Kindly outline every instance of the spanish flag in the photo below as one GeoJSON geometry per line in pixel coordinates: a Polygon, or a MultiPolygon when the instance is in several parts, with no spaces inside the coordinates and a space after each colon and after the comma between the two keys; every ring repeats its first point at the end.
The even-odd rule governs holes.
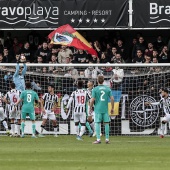
{"type": "Polygon", "coordinates": [[[87,41],[83,36],[78,33],[75,29],[68,24],[66,25],[64,25],[58,28],[49,34],[48,37],[51,41],[51,44],[57,44],[69,46],[75,47],[75,48],[84,50],[88,52],[89,54],[97,56],[97,53],[87,41]]]}

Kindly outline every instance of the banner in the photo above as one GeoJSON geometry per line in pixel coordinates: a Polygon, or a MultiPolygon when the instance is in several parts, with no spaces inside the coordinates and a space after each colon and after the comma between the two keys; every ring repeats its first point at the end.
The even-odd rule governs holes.
{"type": "Polygon", "coordinates": [[[170,1],[168,0],[137,0],[133,1],[133,27],[136,28],[145,28],[169,27],[170,25],[170,17],[169,19],[170,11],[170,1]]]}
{"type": "Polygon", "coordinates": [[[69,24],[77,28],[103,28],[124,27],[128,27],[128,0],[68,0],[42,0],[17,0],[13,1],[9,0],[1,0],[0,7],[0,28],[56,28],[60,26],[65,24],[69,24]]]}

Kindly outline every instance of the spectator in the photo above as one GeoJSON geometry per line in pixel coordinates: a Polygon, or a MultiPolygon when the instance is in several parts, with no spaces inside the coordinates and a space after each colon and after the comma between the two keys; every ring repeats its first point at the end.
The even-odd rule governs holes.
{"type": "MultiPolygon", "coordinates": [[[[42,56],[37,56],[37,64],[42,64],[43,62],[42,56]]],[[[41,72],[41,67],[40,66],[38,67],[37,65],[36,70],[36,72],[41,72]]]]}
{"type": "Polygon", "coordinates": [[[4,46],[3,57],[3,62],[6,63],[11,63],[12,61],[12,57],[13,56],[9,55],[8,49],[5,47],[4,46]]]}
{"type": "Polygon", "coordinates": [[[132,57],[134,56],[133,53],[134,46],[135,46],[137,42],[137,38],[133,38],[131,46],[129,48],[129,56],[127,62],[127,63],[131,63],[132,61],[132,57]]]}
{"type": "Polygon", "coordinates": [[[101,50],[101,46],[99,42],[97,41],[95,41],[94,44],[94,48],[97,52],[99,57],[101,50]]]}
{"type": "Polygon", "coordinates": [[[111,43],[107,43],[106,48],[106,53],[109,55],[107,56],[111,56],[112,52],[112,44],[111,43]]]}
{"type": "Polygon", "coordinates": [[[2,43],[0,39],[0,53],[3,53],[3,48],[4,48],[2,43]]]}
{"type": "Polygon", "coordinates": [[[50,49],[49,51],[47,42],[43,42],[42,47],[37,50],[35,54],[35,57],[40,56],[42,56],[43,60],[43,63],[48,63],[49,61],[48,62],[48,57],[50,53],[50,49]]]}
{"type": "Polygon", "coordinates": [[[134,63],[144,63],[145,59],[144,61],[144,58],[142,54],[142,51],[141,50],[137,50],[137,56],[131,61],[134,63]]]}
{"type": "Polygon", "coordinates": [[[153,56],[151,57],[155,57],[158,58],[159,56],[158,55],[158,51],[155,49],[153,49],[153,56]]]}
{"type": "Polygon", "coordinates": [[[3,54],[0,53],[0,63],[3,63],[3,54]]]}
{"type": "Polygon", "coordinates": [[[11,33],[9,31],[7,34],[7,37],[5,41],[4,42],[4,47],[5,47],[9,50],[12,48],[13,44],[13,40],[11,36],[11,33]]]}
{"type": "Polygon", "coordinates": [[[163,46],[161,53],[159,55],[159,62],[162,63],[169,63],[170,59],[169,50],[168,52],[168,47],[167,46],[163,46]]]}
{"type": "Polygon", "coordinates": [[[28,61],[33,62],[33,56],[31,55],[30,44],[27,42],[25,42],[23,48],[21,48],[19,52],[20,54],[23,53],[26,58],[26,60],[30,60],[28,61]]]}
{"type": "Polygon", "coordinates": [[[82,50],[78,50],[78,54],[75,55],[74,62],[77,63],[88,63],[88,56],[86,52],[82,50]]]}
{"type": "Polygon", "coordinates": [[[148,56],[153,56],[153,52],[154,48],[153,50],[153,44],[152,43],[148,43],[148,47],[145,51],[145,54],[146,52],[148,56]]]}
{"type": "Polygon", "coordinates": [[[109,62],[109,60],[108,56],[106,52],[102,52],[101,56],[100,63],[105,63],[109,62]]]}
{"type": "Polygon", "coordinates": [[[43,67],[42,70],[43,75],[44,74],[48,73],[47,67],[43,67]]]}
{"type": "Polygon", "coordinates": [[[17,53],[16,52],[15,59],[12,60],[12,63],[15,63],[20,60],[20,55],[21,54],[17,53]]]}
{"type": "Polygon", "coordinates": [[[14,37],[12,49],[11,47],[10,51],[13,56],[14,56],[19,53],[20,49],[22,48],[22,44],[18,42],[18,38],[16,37],[14,37]]]}
{"type": "Polygon", "coordinates": [[[122,57],[121,54],[117,53],[114,60],[114,63],[125,63],[125,62],[122,57]]]}
{"type": "Polygon", "coordinates": [[[146,49],[146,45],[144,41],[144,38],[143,37],[139,37],[139,42],[137,42],[133,49],[133,55],[132,53],[133,57],[132,55],[133,59],[136,57],[137,57],[137,51],[140,50],[141,50],[141,51],[143,55],[146,49]]]}
{"type": "MultiPolygon", "coordinates": [[[[50,53],[49,52],[48,58],[48,62],[51,61],[51,57],[54,53],[56,56],[58,56],[58,53],[60,49],[55,46],[53,46],[50,53]]],[[[58,62],[58,58],[57,58],[57,62],[58,62]]]]}
{"type": "Polygon", "coordinates": [[[58,54],[58,62],[61,64],[65,64],[66,62],[66,58],[70,56],[71,54],[72,56],[72,51],[68,48],[67,47],[67,46],[62,45],[61,48],[60,52],[58,54]]]}
{"type": "Polygon", "coordinates": [[[116,46],[117,50],[117,53],[121,54],[122,57],[125,61],[127,58],[125,51],[125,47],[123,45],[123,41],[119,39],[117,43],[117,48],[116,46]]]}
{"type": "Polygon", "coordinates": [[[100,60],[97,56],[93,55],[92,56],[91,58],[90,56],[89,62],[94,63],[99,63],[100,61],[100,60]]]}
{"type": "Polygon", "coordinates": [[[112,47],[112,53],[110,57],[110,63],[114,63],[115,57],[117,52],[117,48],[116,47],[112,47]]]}
{"type": "Polygon", "coordinates": [[[153,57],[152,59],[152,63],[158,63],[158,61],[157,57],[153,57]]]}
{"type": "Polygon", "coordinates": [[[154,48],[156,48],[158,52],[159,53],[160,53],[162,49],[165,44],[162,40],[162,36],[160,34],[157,38],[157,39],[154,43],[154,48]]]}
{"type": "Polygon", "coordinates": [[[147,55],[149,54],[147,53],[144,55],[145,61],[144,63],[151,63],[151,56],[147,55]]]}

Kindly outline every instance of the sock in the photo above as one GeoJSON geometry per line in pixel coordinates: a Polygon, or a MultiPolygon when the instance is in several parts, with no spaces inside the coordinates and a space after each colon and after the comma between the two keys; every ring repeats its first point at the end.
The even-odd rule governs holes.
{"type": "Polygon", "coordinates": [[[100,129],[100,123],[95,123],[96,135],[98,142],[100,139],[100,131],[101,127],[100,129]]]}
{"type": "Polygon", "coordinates": [[[41,125],[40,130],[40,134],[44,133],[43,132],[43,130],[45,126],[43,125],[41,125]]]}
{"type": "Polygon", "coordinates": [[[35,131],[36,127],[35,123],[32,123],[32,135],[34,136],[35,135],[35,131]]]}
{"type": "Polygon", "coordinates": [[[162,135],[164,135],[165,126],[166,125],[162,123],[162,130],[161,128],[162,132],[162,135]]]}
{"type": "Polygon", "coordinates": [[[93,132],[89,123],[90,122],[86,122],[86,126],[90,133],[94,133],[93,132]]]}
{"type": "Polygon", "coordinates": [[[22,135],[24,135],[25,122],[23,122],[22,121],[21,126],[22,135]]]}
{"type": "Polygon", "coordinates": [[[92,127],[93,133],[95,130],[95,125],[93,121],[90,125],[92,127]]]}
{"type": "Polygon", "coordinates": [[[12,134],[15,134],[15,124],[13,123],[11,123],[11,130],[12,134]]]}
{"type": "Polygon", "coordinates": [[[19,125],[16,125],[17,129],[17,134],[20,135],[20,130],[21,124],[17,124],[19,125]]]}
{"type": "Polygon", "coordinates": [[[83,135],[85,131],[85,126],[81,126],[81,129],[79,137],[80,135],[80,137],[83,136],[83,135]]]}
{"type": "Polygon", "coordinates": [[[57,126],[53,126],[54,130],[54,134],[57,134],[57,126]]]}
{"type": "Polygon", "coordinates": [[[107,124],[109,123],[105,124],[105,136],[106,140],[109,140],[109,124],[107,124]]]}
{"type": "Polygon", "coordinates": [[[79,124],[78,126],[76,125],[75,126],[75,130],[78,137],[79,134],[79,124]]]}
{"type": "Polygon", "coordinates": [[[8,130],[8,126],[6,121],[4,121],[6,120],[2,121],[2,123],[5,129],[8,130]]]}

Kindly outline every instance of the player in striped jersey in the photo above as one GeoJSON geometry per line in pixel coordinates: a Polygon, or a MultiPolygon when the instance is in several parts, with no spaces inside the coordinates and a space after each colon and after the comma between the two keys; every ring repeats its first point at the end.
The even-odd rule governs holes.
{"type": "Polygon", "coordinates": [[[11,121],[11,133],[12,131],[11,137],[17,136],[15,137],[20,137],[20,132],[21,120],[20,116],[21,117],[20,105],[19,105],[15,108],[14,104],[19,100],[19,97],[21,93],[20,91],[15,89],[15,85],[16,84],[12,83],[11,82],[10,87],[11,90],[7,92],[4,98],[4,101],[7,105],[8,103],[9,118],[11,121]],[[15,136],[15,126],[14,121],[17,120],[17,124],[16,126],[17,130],[17,134],[15,136]]]}
{"type": "Polygon", "coordinates": [[[78,88],[77,90],[72,92],[71,97],[69,99],[66,109],[66,113],[68,113],[68,109],[70,108],[72,101],[74,104],[74,116],[75,128],[77,135],[77,140],[82,140],[82,138],[81,138],[85,131],[86,119],[86,101],[90,99],[91,97],[88,92],[87,90],[83,89],[83,81],[79,80],[77,86],[78,84],[78,88]],[[81,125],[81,129],[79,134],[79,132],[79,121],[81,125]]]}
{"type": "Polygon", "coordinates": [[[161,95],[162,97],[160,101],[158,102],[151,103],[149,102],[145,102],[145,105],[159,105],[163,108],[165,115],[161,122],[161,126],[162,126],[160,138],[164,138],[164,134],[165,126],[166,123],[170,122],[170,98],[169,93],[167,89],[162,89],[161,95]]]}
{"type": "Polygon", "coordinates": [[[6,117],[7,117],[4,111],[3,105],[4,99],[3,100],[3,95],[0,91],[0,121],[1,121],[3,125],[6,130],[7,135],[11,134],[10,133],[10,130],[9,132],[8,126],[6,121],[6,117]]]}
{"type": "MultiPolygon", "coordinates": [[[[89,105],[90,101],[88,101],[88,105],[87,108],[88,106],[87,113],[87,119],[86,126],[89,131],[89,136],[92,137],[90,136],[95,136],[94,121],[94,117],[93,119],[94,113],[95,112],[90,113],[89,108],[90,108],[89,105]]],[[[87,83],[87,88],[88,86],[87,90],[90,96],[92,95],[92,92],[94,84],[93,81],[89,80],[87,83]]]]}
{"type": "Polygon", "coordinates": [[[54,85],[50,84],[48,87],[48,93],[46,93],[42,96],[42,100],[45,111],[46,112],[42,115],[43,123],[42,121],[40,132],[39,137],[44,137],[43,133],[42,135],[47,119],[53,120],[52,121],[52,122],[54,130],[54,137],[58,137],[57,132],[57,124],[56,117],[54,112],[57,106],[58,102],[58,97],[55,93],[54,95],[54,85]]]}

